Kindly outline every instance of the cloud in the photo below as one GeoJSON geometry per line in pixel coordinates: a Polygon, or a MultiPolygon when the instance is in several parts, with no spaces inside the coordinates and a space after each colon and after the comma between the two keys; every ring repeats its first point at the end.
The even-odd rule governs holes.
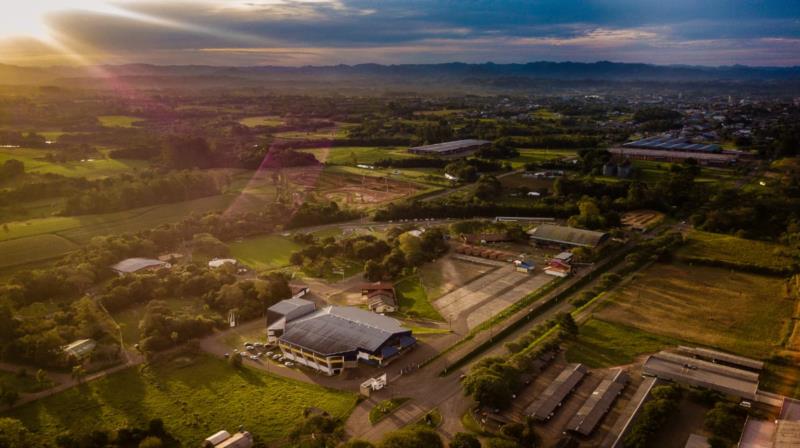
{"type": "MultiPolygon", "coordinates": [[[[659,63],[782,65],[800,64],[800,54],[794,45],[800,37],[800,2],[777,0],[483,0],[315,0],[183,1],[119,0],[112,5],[125,13],[84,10],[54,11],[46,20],[54,35],[81,57],[102,62],[115,61],[168,63],[297,65],[301,64],[445,62],[455,60],[469,62],[523,62],[542,59],[588,61],[601,59],[659,63]]],[[[28,42],[11,46],[8,39],[0,41],[0,62],[56,60],[62,51],[28,42]]]]}

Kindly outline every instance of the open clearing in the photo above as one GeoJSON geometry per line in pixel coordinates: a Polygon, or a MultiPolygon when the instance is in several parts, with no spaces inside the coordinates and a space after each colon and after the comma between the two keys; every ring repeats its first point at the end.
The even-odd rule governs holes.
{"type": "Polygon", "coordinates": [[[98,120],[102,126],[107,127],[123,127],[128,128],[133,127],[135,123],[142,120],[142,118],[133,116],[121,115],[105,115],[103,116],[98,116],[98,120]]]}
{"type": "Polygon", "coordinates": [[[356,208],[366,208],[387,203],[396,199],[410,197],[418,193],[422,188],[414,183],[395,180],[384,177],[376,177],[332,170],[297,169],[285,171],[285,175],[291,184],[304,192],[313,193],[331,201],[336,201],[345,206],[356,208]]]}
{"type": "MultiPolygon", "coordinates": [[[[118,312],[112,313],[112,317],[120,327],[125,344],[131,346],[139,342],[140,338],[139,324],[144,316],[147,304],[143,303],[130,307],[118,312]]],[[[175,298],[158,299],[163,300],[169,308],[177,312],[184,312],[192,314],[202,313],[203,309],[203,304],[201,300],[197,299],[175,298]]]]}
{"type": "Polygon", "coordinates": [[[301,417],[303,409],[310,406],[321,408],[338,417],[346,417],[357,403],[355,394],[331,390],[317,386],[285,379],[247,368],[236,370],[221,360],[203,356],[180,356],[147,368],[142,373],[132,368],[46,398],[27,404],[4,415],[20,419],[29,429],[45,434],[51,441],[62,432],[69,431],[76,435],[87,434],[93,430],[135,425],[143,428],[151,418],[163,418],[166,429],[188,447],[199,446],[205,437],[223,428],[234,432],[241,424],[260,441],[269,442],[284,438],[301,417]]]}
{"type": "Polygon", "coordinates": [[[239,120],[239,123],[243,125],[248,127],[265,126],[278,126],[283,125],[284,121],[281,117],[277,116],[255,116],[253,117],[249,117],[239,120]]]}
{"type": "Polygon", "coordinates": [[[592,368],[602,368],[630,364],[639,356],[656,352],[670,346],[680,345],[678,340],[644,332],[635,328],[596,319],[591,319],[580,327],[579,334],[575,342],[570,345],[566,353],[567,360],[571,363],[583,363],[592,368]]]}
{"type": "Polygon", "coordinates": [[[443,257],[434,262],[423,267],[419,272],[420,280],[424,288],[429,300],[433,301],[447,293],[475,279],[479,276],[487,272],[491,269],[489,266],[460,261],[451,257],[443,257]]]}
{"type": "Polygon", "coordinates": [[[404,149],[397,147],[327,147],[325,148],[304,149],[300,151],[313,154],[321,163],[344,165],[371,164],[379,160],[386,159],[412,158],[415,157],[404,149]]]}
{"type": "Polygon", "coordinates": [[[543,162],[544,161],[561,159],[567,157],[575,156],[577,152],[575,150],[553,149],[531,148],[522,148],[518,150],[520,154],[518,157],[511,159],[512,166],[515,168],[522,168],[527,163],[543,162]]]}
{"type": "Polygon", "coordinates": [[[780,344],[794,310],[795,300],[786,296],[784,280],[772,277],[736,272],[724,269],[675,263],[653,265],[602,304],[596,315],[600,319],[633,327],[646,332],[688,341],[759,359],[767,357],[780,344]]]}
{"type": "Polygon", "coordinates": [[[23,162],[26,173],[41,174],[56,174],[68,177],[85,177],[89,179],[96,179],[124,173],[129,173],[137,169],[145,169],[149,164],[145,161],[108,158],[104,155],[99,155],[95,158],[86,159],[86,161],[76,161],[61,163],[50,162],[44,158],[52,151],[40,149],[20,148],[1,148],[0,153],[0,165],[11,158],[23,162]]]}
{"type": "Polygon", "coordinates": [[[249,267],[258,270],[273,269],[287,266],[290,264],[289,259],[292,253],[300,249],[302,247],[287,238],[275,235],[270,235],[259,237],[251,238],[236,242],[230,245],[232,256],[249,267]]]}
{"type": "Polygon", "coordinates": [[[62,256],[78,248],[78,245],[62,237],[52,234],[44,234],[6,241],[0,241],[0,268],[50,259],[62,256]]]}
{"type": "Polygon", "coordinates": [[[738,238],[734,236],[693,230],[686,234],[687,244],[680,248],[677,254],[678,256],[703,258],[732,263],[759,266],[778,269],[787,268],[798,261],[799,254],[792,255],[787,247],[772,243],[738,238]]]}

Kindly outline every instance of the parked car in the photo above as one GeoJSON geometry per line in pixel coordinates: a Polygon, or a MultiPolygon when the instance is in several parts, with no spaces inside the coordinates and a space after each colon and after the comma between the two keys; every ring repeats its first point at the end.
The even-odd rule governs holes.
{"type": "Polygon", "coordinates": [[[230,354],[226,352],[225,354],[224,352],[224,358],[229,358],[230,356],[230,354]]]}
{"type": "Polygon", "coordinates": [[[293,367],[295,363],[288,361],[283,364],[287,367],[293,367]]]}

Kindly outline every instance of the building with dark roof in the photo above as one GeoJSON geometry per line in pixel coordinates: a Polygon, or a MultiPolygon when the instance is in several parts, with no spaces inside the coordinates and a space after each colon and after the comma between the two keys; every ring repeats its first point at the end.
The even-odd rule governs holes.
{"type": "Polygon", "coordinates": [[[717,153],[722,152],[722,148],[718,145],[714,144],[694,143],[687,139],[680,138],[660,137],[650,137],[622,144],[626,148],[635,148],[661,150],[681,151],[688,152],[717,153]]]}
{"type": "Polygon", "coordinates": [[[622,393],[629,379],[628,374],[621,369],[617,369],[610,377],[603,380],[601,382],[584,403],[578,411],[572,418],[567,425],[567,429],[588,437],[597,426],[602,418],[606,415],[619,395],[622,393]]]}
{"type": "Polygon", "coordinates": [[[271,324],[268,315],[268,332],[273,325],[282,326],[281,334],[275,338],[285,358],[319,371],[328,375],[340,374],[345,368],[357,366],[359,361],[372,365],[381,366],[388,364],[402,353],[412,348],[416,343],[411,330],[402,327],[397,320],[361,309],[352,307],[329,306],[318,310],[308,310],[307,304],[284,304],[284,302],[297,301],[309,302],[301,299],[291,299],[277,304],[269,309],[278,320],[271,324]]]}
{"type": "Polygon", "coordinates": [[[452,157],[464,157],[476,152],[481,149],[491,145],[491,141],[472,139],[459,140],[409,148],[408,152],[413,154],[425,156],[452,157]]]}
{"type": "Polygon", "coordinates": [[[581,364],[569,364],[526,410],[525,413],[536,420],[543,421],[549,420],[554,414],[557,409],[584,378],[587,374],[587,370],[585,366],[581,364]]]}
{"type": "Polygon", "coordinates": [[[291,299],[283,300],[267,309],[267,330],[268,342],[273,343],[282,335],[285,329],[287,321],[299,318],[315,311],[316,307],[314,303],[308,300],[293,296],[291,299]]]}
{"type": "Polygon", "coordinates": [[[163,268],[170,268],[171,264],[167,262],[155,259],[141,258],[129,258],[119,262],[116,264],[111,266],[111,269],[120,275],[124,275],[144,271],[148,271],[157,270],[163,268]]]}
{"type": "Polygon", "coordinates": [[[528,233],[532,241],[540,244],[564,246],[577,246],[593,248],[605,242],[608,238],[608,234],[606,233],[565,226],[561,226],[552,224],[542,224],[530,230],[529,229],[528,233]]]}

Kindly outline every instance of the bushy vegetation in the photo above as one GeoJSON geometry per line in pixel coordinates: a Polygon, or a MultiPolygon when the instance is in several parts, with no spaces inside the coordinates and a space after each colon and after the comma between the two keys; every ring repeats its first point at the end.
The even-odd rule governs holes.
{"type": "Polygon", "coordinates": [[[679,386],[657,386],[652,389],[651,394],[652,399],[645,404],[623,440],[623,446],[627,448],[644,448],[650,446],[654,436],[671,414],[677,410],[683,391],[679,386]]]}

